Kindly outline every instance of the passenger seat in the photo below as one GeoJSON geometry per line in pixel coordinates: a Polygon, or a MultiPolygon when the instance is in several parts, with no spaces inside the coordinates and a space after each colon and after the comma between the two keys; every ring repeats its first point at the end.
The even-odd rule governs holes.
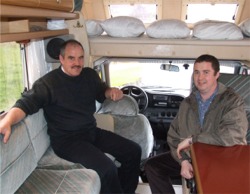
{"type": "Polygon", "coordinates": [[[247,137],[247,142],[250,146],[250,75],[241,75],[227,74],[223,74],[221,73],[218,81],[224,84],[229,87],[233,88],[235,91],[237,93],[242,97],[245,103],[245,107],[247,115],[248,121],[248,129],[246,139],[247,137]]]}

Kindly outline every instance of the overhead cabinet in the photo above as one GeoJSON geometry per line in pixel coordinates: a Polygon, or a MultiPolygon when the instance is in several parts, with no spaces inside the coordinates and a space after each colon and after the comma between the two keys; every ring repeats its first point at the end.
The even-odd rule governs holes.
{"type": "Polygon", "coordinates": [[[74,0],[1,0],[1,4],[10,5],[21,6],[26,7],[37,8],[50,9],[55,10],[72,12],[74,9],[74,0]]]}

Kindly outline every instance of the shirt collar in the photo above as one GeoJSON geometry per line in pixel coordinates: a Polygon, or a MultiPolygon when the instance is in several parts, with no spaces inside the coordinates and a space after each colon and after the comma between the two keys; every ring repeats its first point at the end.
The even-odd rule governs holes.
{"type": "Polygon", "coordinates": [[[217,84],[217,86],[214,92],[207,100],[203,101],[201,95],[199,91],[196,93],[196,96],[197,100],[205,103],[206,102],[211,102],[214,98],[218,92],[219,88],[219,84],[217,84]]]}

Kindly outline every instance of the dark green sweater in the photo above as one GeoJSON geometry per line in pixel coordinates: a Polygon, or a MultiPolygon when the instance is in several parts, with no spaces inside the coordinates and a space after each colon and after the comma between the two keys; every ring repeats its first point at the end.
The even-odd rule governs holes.
{"type": "Polygon", "coordinates": [[[48,132],[51,137],[56,137],[69,134],[82,132],[90,130],[94,127],[96,127],[96,122],[93,115],[96,109],[95,100],[102,102],[105,100],[105,90],[107,89],[107,85],[103,83],[96,72],[90,68],[84,68],[79,76],[75,77],[71,77],[65,74],[60,67],[54,70],[37,80],[33,85],[32,89],[27,92],[23,93],[21,99],[18,100],[14,106],[22,109],[27,114],[32,114],[36,112],[41,108],[43,108],[45,117],[48,124],[48,132]]]}

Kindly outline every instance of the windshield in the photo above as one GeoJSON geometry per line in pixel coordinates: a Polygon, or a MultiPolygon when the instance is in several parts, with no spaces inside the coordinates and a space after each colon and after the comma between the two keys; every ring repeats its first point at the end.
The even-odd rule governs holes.
{"type": "Polygon", "coordinates": [[[109,64],[110,80],[110,85],[113,87],[117,87],[121,88],[128,85],[134,85],[142,88],[146,90],[155,90],[165,92],[172,92],[178,90],[186,91],[186,96],[189,92],[191,88],[191,79],[193,67],[192,63],[188,64],[188,63],[168,61],[164,60],[149,61],[143,60],[136,60],[134,61],[128,61],[126,62],[122,61],[116,62],[112,62],[109,64]]]}
{"type": "MultiPolygon", "coordinates": [[[[190,93],[192,85],[192,76],[194,60],[180,60],[158,59],[118,59],[114,58],[105,64],[109,67],[104,69],[109,70],[109,85],[112,87],[117,87],[121,88],[125,86],[132,85],[140,87],[144,89],[145,91],[153,93],[153,92],[172,93],[179,94],[187,97],[190,93]]],[[[228,63],[221,62],[221,72],[225,73],[229,73],[233,74],[238,63],[235,65],[234,62],[228,63]]]]}

